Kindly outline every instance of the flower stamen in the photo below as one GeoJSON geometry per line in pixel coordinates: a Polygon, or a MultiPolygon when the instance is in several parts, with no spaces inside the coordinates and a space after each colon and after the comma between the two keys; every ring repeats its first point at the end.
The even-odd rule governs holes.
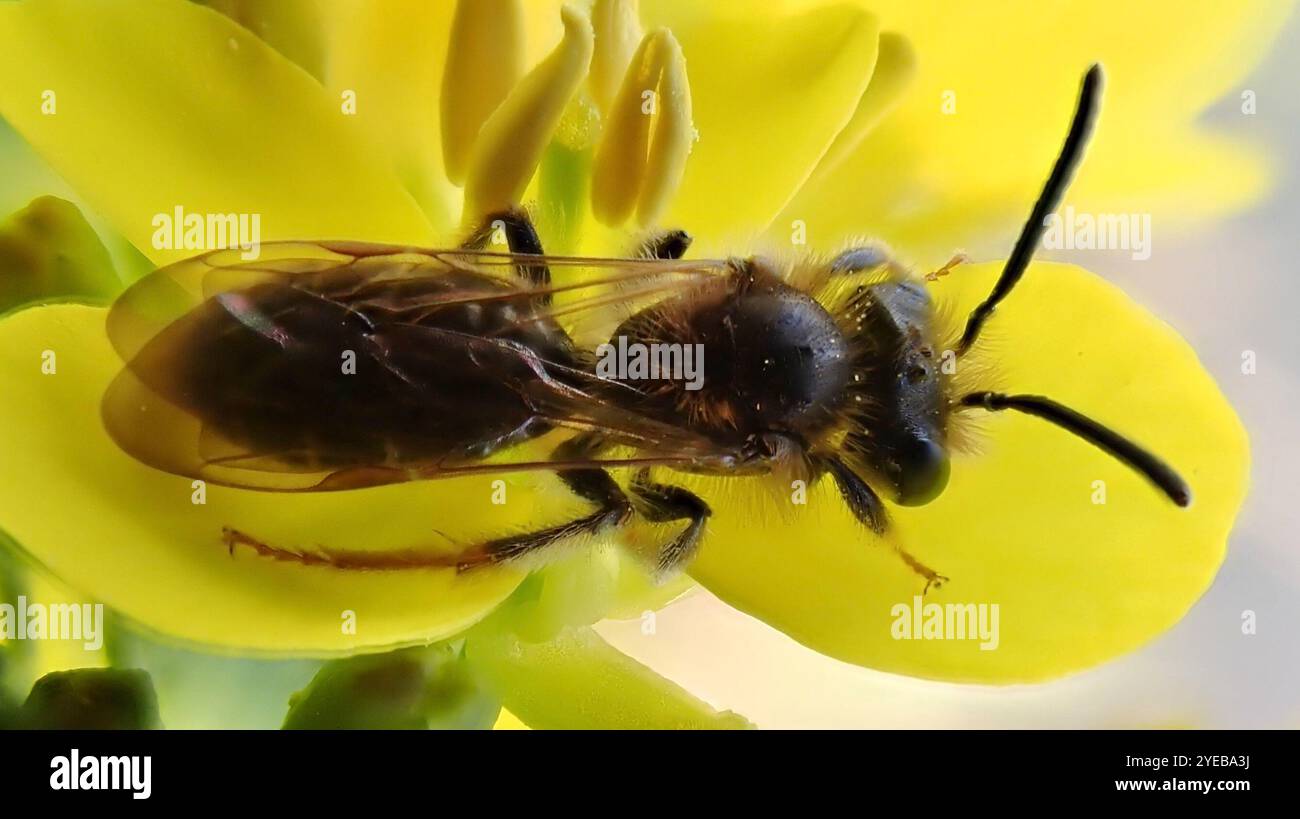
{"type": "Polygon", "coordinates": [[[463,0],[456,5],[443,80],[440,111],[443,157],[448,179],[456,185],[464,184],[473,147],[485,123],[524,75],[525,20],[520,0],[463,0]]]}
{"type": "Polygon", "coordinates": [[[522,79],[484,123],[475,140],[465,180],[465,221],[469,223],[488,213],[518,204],[537,168],[545,149],[558,127],[568,104],[587,76],[594,48],[594,36],[591,24],[583,15],[566,5],[561,13],[565,31],[563,39],[553,52],[522,79]]]}
{"type": "Polygon", "coordinates": [[[592,21],[596,39],[594,52],[588,84],[593,99],[602,111],[608,110],[618,91],[642,37],[637,0],[596,0],[592,13],[592,21]]]}
{"type": "Polygon", "coordinates": [[[593,166],[592,207],[597,220],[614,227],[626,221],[635,210],[639,224],[649,226],[659,217],[679,185],[692,144],[693,134],[690,92],[683,53],[675,37],[664,28],[647,35],[633,57],[623,83],[609,108],[593,166]]]}

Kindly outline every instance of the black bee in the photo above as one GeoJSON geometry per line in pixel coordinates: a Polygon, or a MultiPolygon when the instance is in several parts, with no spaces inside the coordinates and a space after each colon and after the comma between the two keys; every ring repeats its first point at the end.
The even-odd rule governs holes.
{"type": "MultiPolygon", "coordinates": [[[[939,362],[971,351],[987,321],[1020,279],[1081,157],[1098,108],[1101,72],[1088,70],[1065,145],[992,293],[970,314],[959,336],[946,345],[926,286],[874,247],[853,248],[832,259],[782,264],[760,257],[694,261],[682,259],[691,239],[679,230],[652,237],[633,260],[548,256],[522,210],[496,214],[457,251],[340,242],[292,242],[268,244],[255,262],[221,250],[158,270],[129,289],[110,311],[108,331],[127,366],[104,398],[106,427],[125,452],[159,469],[220,484],[275,491],[330,491],[474,473],[549,470],[592,506],[591,512],[558,526],[467,545],[453,557],[414,549],[392,552],[309,550],[270,545],[228,528],[225,539],[273,558],[359,570],[451,566],[463,569],[520,558],[571,538],[610,532],[636,513],[653,522],[685,522],[658,553],[658,569],[668,573],[688,560],[704,536],[710,506],[684,487],[652,480],[651,468],[736,477],[770,475],[833,479],[856,519],[877,535],[890,526],[886,503],[925,505],[946,488],[954,422],[964,412],[1014,410],[1040,417],[1099,447],[1135,469],[1180,507],[1191,502],[1186,483],[1156,456],[1109,428],[1045,397],[964,388],[939,362]],[[575,329],[584,317],[613,314],[619,322],[608,338],[644,349],[703,351],[699,381],[603,373],[575,329]],[[520,444],[556,431],[565,434],[548,459],[508,459],[520,444]],[[484,250],[493,230],[504,233],[510,253],[484,250]],[[626,490],[608,473],[614,467],[635,469],[626,490]]],[[[928,585],[944,578],[903,554],[928,585]]]]}

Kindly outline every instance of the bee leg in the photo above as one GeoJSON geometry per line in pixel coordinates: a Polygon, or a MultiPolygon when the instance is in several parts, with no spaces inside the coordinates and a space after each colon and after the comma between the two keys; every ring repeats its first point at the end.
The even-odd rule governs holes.
{"type": "Polygon", "coordinates": [[[650,522],[661,523],[685,519],[689,521],[686,527],[676,536],[660,548],[656,562],[656,577],[662,580],[674,574],[692,558],[698,547],[707,519],[711,516],[712,510],[705,501],[687,490],[676,486],[654,483],[649,480],[649,470],[643,469],[636,473],[630,488],[637,501],[637,509],[641,516],[650,522]]]}
{"type": "Polygon", "coordinates": [[[824,469],[832,475],[843,498],[855,518],[874,533],[886,538],[900,558],[911,570],[926,581],[923,595],[933,588],[939,588],[950,579],[931,569],[908,552],[896,538],[889,535],[889,525],[887,513],[878,495],[861,477],[837,458],[824,458],[819,461],[824,469]]]}
{"type": "MultiPolygon", "coordinates": [[[[515,559],[572,538],[596,534],[625,523],[633,511],[631,503],[612,477],[604,469],[583,468],[559,470],[555,473],[575,494],[598,505],[595,512],[567,523],[534,532],[500,538],[479,545],[461,556],[457,567],[462,571],[479,565],[499,563],[515,559]]],[[[582,435],[566,441],[555,449],[555,460],[573,460],[592,456],[603,446],[598,437],[582,435]]]]}
{"type": "MultiPolygon", "coordinates": [[[[463,248],[478,250],[486,249],[499,229],[503,233],[509,250],[512,254],[543,256],[544,252],[539,236],[527,212],[518,207],[487,215],[479,228],[462,244],[463,248]]],[[[549,268],[544,262],[532,264],[518,264],[517,271],[519,276],[540,288],[548,287],[551,279],[549,268]]],[[[543,294],[538,297],[543,304],[550,304],[550,294],[543,294]]]]}
{"type": "Polygon", "coordinates": [[[595,512],[567,523],[534,532],[491,540],[463,554],[458,563],[458,569],[463,571],[480,565],[500,563],[520,558],[545,548],[576,537],[598,534],[605,529],[620,525],[626,521],[632,512],[631,504],[613,479],[604,470],[594,469],[561,470],[557,474],[576,494],[600,504],[595,512]]]}
{"type": "Polygon", "coordinates": [[[652,235],[640,245],[635,255],[639,258],[647,259],[676,260],[683,257],[693,242],[693,237],[685,231],[679,229],[658,232],[652,235]]]}

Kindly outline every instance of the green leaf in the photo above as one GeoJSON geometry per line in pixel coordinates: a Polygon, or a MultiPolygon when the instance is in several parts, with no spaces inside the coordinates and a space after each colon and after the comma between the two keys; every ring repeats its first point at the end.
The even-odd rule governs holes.
{"type": "MultiPolygon", "coordinates": [[[[20,707],[16,700],[4,689],[0,687],[0,731],[17,729],[21,727],[19,720],[20,707]]],[[[0,673],[3,673],[4,659],[3,654],[0,654],[0,673]]]]}
{"type": "Polygon", "coordinates": [[[260,659],[207,652],[200,648],[145,634],[123,622],[120,616],[109,616],[106,646],[111,665],[121,668],[140,668],[148,672],[160,694],[160,710],[164,724],[173,729],[276,729],[283,720],[285,705],[293,693],[303,687],[322,664],[320,660],[298,659],[260,659]]]}
{"type": "Polygon", "coordinates": [[[486,625],[470,634],[466,649],[472,663],[500,694],[503,706],[532,728],[577,729],[733,729],[754,727],[744,717],[729,711],[721,712],[607,644],[591,628],[567,629],[547,643],[528,643],[486,625]]]}
{"type": "Polygon", "coordinates": [[[332,661],[320,670],[307,688],[292,697],[284,729],[422,729],[455,730],[492,728],[500,709],[500,703],[484,690],[465,661],[462,647],[447,643],[332,661]]]}
{"type": "Polygon", "coordinates": [[[53,196],[42,196],[0,223],[0,312],[33,302],[75,299],[102,303],[112,298],[122,288],[110,256],[95,231],[73,203],[53,196]]]}
{"type": "Polygon", "coordinates": [[[50,673],[38,680],[17,715],[22,728],[58,730],[133,730],[162,728],[156,699],[149,673],[136,669],[78,669],[50,673]]]}
{"type": "Polygon", "coordinates": [[[618,582],[622,567],[618,553],[607,547],[597,547],[585,552],[575,552],[531,573],[492,616],[500,629],[509,631],[530,642],[545,642],[566,628],[588,626],[602,619],[617,602],[618,582]]]}

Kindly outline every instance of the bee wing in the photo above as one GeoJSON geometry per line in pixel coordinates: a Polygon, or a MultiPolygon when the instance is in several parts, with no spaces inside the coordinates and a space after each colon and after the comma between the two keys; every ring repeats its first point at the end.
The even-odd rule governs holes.
{"type": "MultiPolygon", "coordinates": [[[[726,263],[719,260],[680,261],[559,256],[533,256],[469,249],[423,249],[389,244],[337,241],[278,241],[261,244],[256,260],[243,258],[245,251],[235,248],[216,250],[157,269],[131,286],[114,302],[107,321],[107,333],[121,359],[128,362],[166,327],[211,297],[272,281],[288,283],[310,276],[313,280],[309,287],[326,287],[337,293],[360,287],[380,279],[426,279],[461,269],[496,277],[534,295],[555,295],[570,316],[621,300],[627,309],[635,309],[635,301],[686,286],[702,278],[715,275],[726,263]],[[563,281],[548,285],[532,285],[517,278],[518,266],[542,262],[559,273],[563,281]],[[600,296],[591,295],[596,288],[605,288],[600,296]]],[[[488,293],[439,294],[439,301],[483,299],[488,293]]]]}
{"type": "MultiPolygon", "coordinates": [[[[538,410],[537,419],[567,431],[599,433],[617,444],[635,448],[636,456],[623,458],[586,458],[560,462],[547,459],[533,447],[510,448],[488,461],[451,456],[440,460],[403,459],[397,452],[384,459],[361,456],[348,461],[333,455],[328,466],[321,466],[322,456],[329,452],[329,441],[301,448],[255,450],[226,436],[220,424],[209,424],[165,398],[142,379],[134,367],[125,367],[106,392],[102,408],[105,425],[116,442],[136,459],[167,472],[220,485],[261,490],[289,492],[346,490],[417,480],[428,480],[480,474],[550,471],[565,468],[615,468],[645,466],[702,466],[738,458],[740,453],[715,446],[709,439],[637,414],[580,389],[541,380],[527,385],[527,398],[538,410]]],[[[404,328],[404,332],[418,335],[432,332],[427,328],[404,328]]]]}
{"type": "MultiPolygon", "coordinates": [[[[577,318],[669,295],[718,272],[721,263],[542,257],[564,281],[540,287],[519,280],[516,265],[538,263],[540,257],[467,250],[421,250],[385,245],[333,242],[283,242],[264,245],[258,260],[243,260],[238,250],[216,251],[157,270],[128,290],[109,312],[108,333],[127,366],[105,395],[102,416],[111,435],[132,456],[162,470],[215,483],[271,491],[323,491],[491,472],[550,470],[560,467],[692,464],[728,456],[701,437],[635,414],[595,396],[596,376],[571,369],[567,385],[549,377],[529,379],[521,386],[539,419],[554,426],[600,433],[637,449],[640,458],[591,460],[561,464],[507,451],[516,460],[420,459],[397,453],[348,455],[331,450],[331,441],[296,442],[281,450],[256,451],[226,435],[220,418],[209,424],[187,409],[170,376],[186,367],[188,315],[211,298],[223,297],[223,309],[232,309],[242,289],[275,282],[329,304],[345,303],[360,311],[400,310],[403,317],[418,316],[421,307],[549,293],[556,302],[518,320],[531,322],[547,316],[577,318]],[[397,288],[375,285],[399,279],[419,283],[458,269],[501,278],[504,288],[397,288]]],[[[415,402],[439,387],[420,349],[445,349],[447,330],[402,320],[368,326],[365,341],[355,346],[380,351],[374,358],[390,375],[402,399],[415,402]]],[[[563,363],[539,360],[534,352],[497,338],[465,337],[489,367],[527,367],[542,375],[565,369],[563,363]]],[[[250,314],[244,322],[270,337],[293,338],[284,316],[250,314]]],[[[274,399],[250,389],[247,404],[234,413],[259,413],[259,402],[274,399]]]]}

